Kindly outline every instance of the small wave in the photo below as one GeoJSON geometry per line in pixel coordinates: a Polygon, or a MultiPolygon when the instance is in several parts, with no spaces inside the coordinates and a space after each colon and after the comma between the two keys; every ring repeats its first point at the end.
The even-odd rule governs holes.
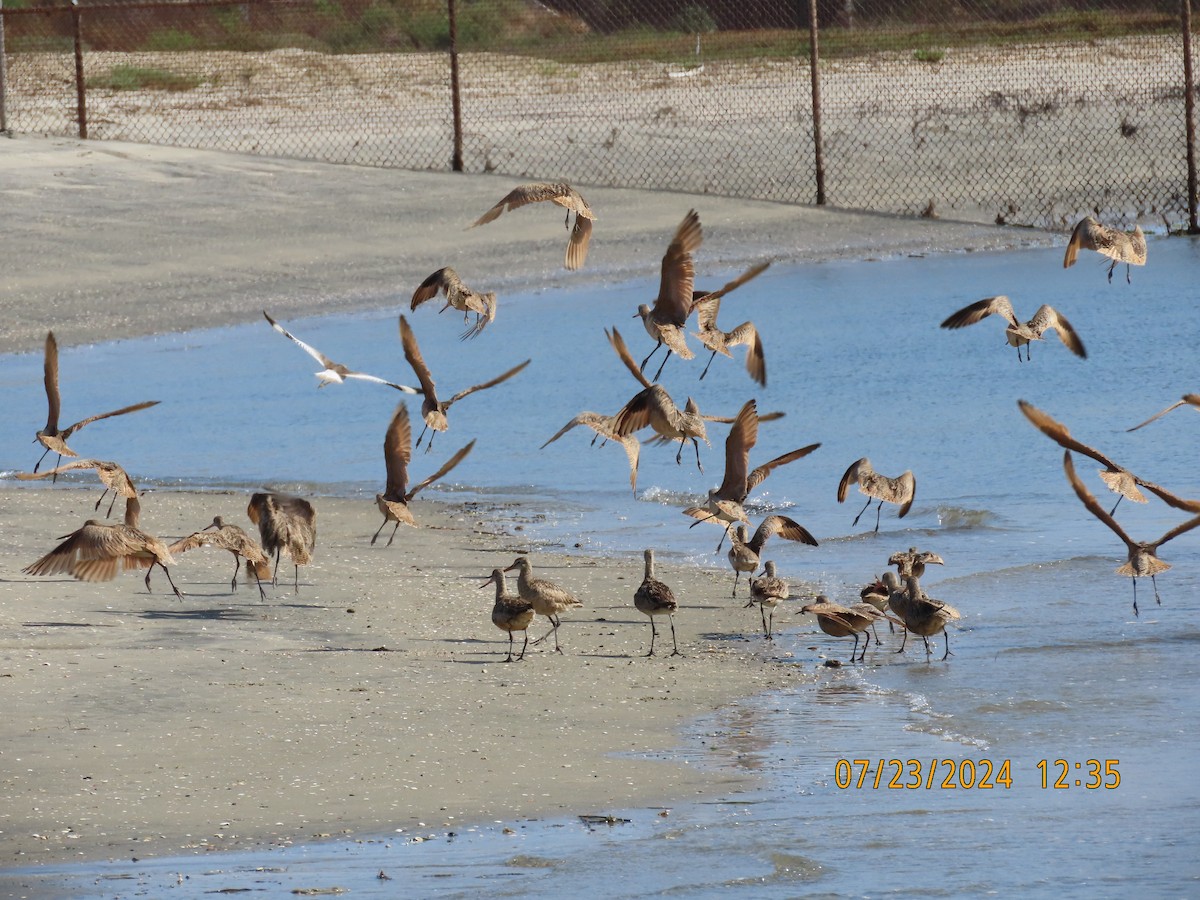
{"type": "Polygon", "coordinates": [[[936,513],[939,523],[944,529],[964,529],[993,527],[999,522],[998,516],[988,510],[972,509],[950,506],[937,506],[936,513]]]}
{"type": "Polygon", "coordinates": [[[690,492],[673,490],[656,486],[650,486],[640,491],[638,497],[639,502],[657,503],[668,506],[688,506],[701,505],[707,501],[707,495],[690,492]]]}

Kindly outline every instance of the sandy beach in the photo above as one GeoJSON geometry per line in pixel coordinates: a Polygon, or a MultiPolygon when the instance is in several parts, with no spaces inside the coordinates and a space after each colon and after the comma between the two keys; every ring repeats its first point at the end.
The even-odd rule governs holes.
{"type": "MultiPolygon", "coordinates": [[[[403,529],[392,547],[368,544],[380,518],[371,502],[317,498],[319,538],[315,561],[293,592],[289,564],[263,603],[252,586],[230,592],[231,557],[206,549],[184,555],[171,573],[187,597],[177,601],[157,571],[149,595],[137,573],[100,585],[20,573],[90,516],[100,488],[0,483],[0,517],[8,536],[0,547],[0,684],[6,716],[0,755],[0,866],[205,851],[403,830],[452,829],[464,823],[671,803],[729,788],[736,775],[614,754],[668,752],[685,722],[739,699],[806,676],[780,662],[755,629],[757,615],[729,599],[729,572],[660,568],[682,602],[675,622],[685,657],[644,659],[650,628],[631,603],[642,565],[535,554],[536,570],[579,594],[585,609],[564,616],[562,656],[541,644],[520,664],[504,664],[505,638],[490,624],[491,590],[476,589],[484,576],[529,548],[467,507],[417,502],[418,529],[403,529]]],[[[433,269],[448,264],[497,288],[566,291],[576,280],[656,282],[663,243],[689,205],[704,214],[706,264],[729,270],[766,255],[796,261],[984,250],[1055,242],[1059,237],[1023,229],[851,213],[711,197],[580,187],[599,216],[587,268],[576,274],[561,269],[562,221],[558,215],[509,216],[505,227],[464,231],[464,226],[514,185],[514,179],[368,169],[157,147],[22,137],[0,141],[0,192],[10,224],[0,278],[4,352],[39,352],[48,327],[62,346],[250,321],[266,306],[286,317],[405,305],[413,287],[433,269]]],[[[152,492],[143,498],[142,527],[162,537],[184,536],[221,514],[246,527],[244,494],[152,492]]],[[[11,429],[14,452],[36,458],[29,440],[40,421],[11,429]]]]}

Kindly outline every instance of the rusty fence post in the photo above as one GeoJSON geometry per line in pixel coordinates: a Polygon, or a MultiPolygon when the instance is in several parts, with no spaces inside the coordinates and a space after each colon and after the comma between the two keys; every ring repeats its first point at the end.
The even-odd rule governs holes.
{"type": "Polygon", "coordinates": [[[463,142],[461,112],[461,103],[458,62],[456,0],[448,0],[451,82],[453,129],[453,153],[451,165],[453,171],[462,172],[464,168],[463,159],[463,142]]]}
{"type": "Polygon", "coordinates": [[[1191,0],[1181,0],[1184,76],[1185,119],[1188,198],[1188,234],[1200,233],[1197,216],[1198,193],[1197,188],[1195,108],[1195,86],[1192,73],[1191,10],[1191,0]]]}
{"type": "Polygon", "coordinates": [[[71,0],[72,20],[74,39],[75,72],[77,100],[78,134],[81,139],[87,139],[86,91],[84,77],[81,15],[78,0],[71,0]]]}
{"type": "Polygon", "coordinates": [[[809,0],[810,32],[810,69],[813,119],[814,159],[816,186],[816,205],[825,205],[826,201],[822,135],[821,128],[821,104],[819,70],[819,51],[817,7],[817,0],[809,0]]]}
{"type": "Polygon", "coordinates": [[[6,107],[6,54],[5,33],[4,29],[5,19],[3,12],[3,0],[0,0],[0,134],[8,134],[6,107]]]}

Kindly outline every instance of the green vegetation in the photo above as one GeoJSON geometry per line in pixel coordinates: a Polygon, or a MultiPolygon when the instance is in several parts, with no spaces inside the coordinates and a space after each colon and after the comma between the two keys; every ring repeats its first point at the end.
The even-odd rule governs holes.
{"type": "Polygon", "coordinates": [[[918,49],[913,52],[913,58],[918,62],[936,63],[940,62],[944,59],[945,55],[944,51],[931,49],[918,49]]]}
{"type": "Polygon", "coordinates": [[[160,69],[131,66],[115,66],[106,73],[87,79],[88,89],[105,89],[115,91],[155,90],[170,91],[184,91],[193,89],[203,83],[203,78],[176,73],[160,69]]]}

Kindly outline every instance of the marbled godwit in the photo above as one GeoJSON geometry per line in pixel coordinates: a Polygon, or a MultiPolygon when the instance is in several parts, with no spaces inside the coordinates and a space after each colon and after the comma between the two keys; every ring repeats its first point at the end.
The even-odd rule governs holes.
{"type": "Polygon", "coordinates": [[[302,498],[283,495],[271,492],[259,492],[252,495],[247,508],[247,514],[253,524],[258,524],[262,546],[268,556],[274,556],[275,562],[271,583],[277,583],[277,573],[281,555],[285,553],[294,561],[294,587],[298,592],[298,568],[311,562],[316,540],[316,510],[310,502],[302,498]]]}
{"type": "Polygon", "coordinates": [[[766,386],[765,358],[760,335],[751,321],[747,321],[729,331],[720,330],[716,322],[722,297],[764,271],[771,264],[767,262],[753,267],[717,291],[700,295],[694,300],[693,307],[697,312],[700,332],[692,332],[711,353],[709,360],[700,376],[703,380],[717,353],[732,358],[731,347],[745,344],[747,348],[746,368],[751,377],[762,386],[766,386]]]}
{"type": "Polygon", "coordinates": [[[685,341],[685,325],[693,307],[694,264],[692,254],[702,244],[702,231],[698,215],[694,209],[689,211],[680,224],[662,260],[659,292],[652,305],[641,304],[633,317],[640,317],[647,332],[657,343],[638,368],[643,369],[661,346],[666,345],[668,351],[653,380],[657,382],[667,361],[673,353],[684,359],[691,359],[695,356],[685,341]]]}
{"type": "Polygon", "coordinates": [[[1109,489],[1120,496],[1108,514],[1112,515],[1123,498],[1139,503],[1148,503],[1147,499],[1137,486],[1149,487],[1151,483],[1135,475],[1099,452],[1075,439],[1066,427],[1041,410],[1024,400],[1017,400],[1022,412],[1036,428],[1064,448],[1078,452],[1095,460],[1106,467],[1098,473],[1109,489]]]}
{"type": "Polygon", "coordinates": [[[568,431],[578,425],[583,425],[594,430],[593,444],[598,437],[603,437],[607,441],[619,442],[626,452],[630,468],[630,484],[635,496],[641,443],[634,435],[621,435],[616,432],[615,427],[616,416],[608,416],[598,413],[585,411],[576,416],[542,445],[540,449],[555,441],[568,431]]]}
{"type": "Polygon", "coordinates": [[[889,591],[889,606],[898,615],[905,625],[906,633],[899,652],[904,651],[908,632],[916,633],[923,638],[928,656],[931,652],[927,638],[942,631],[945,641],[944,661],[951,653],[948,646],[948,634],[944,627],[949,621],[961,619],[961,615],[954,606],[929,598],[920,587],[918,577],[910,574],[907,578],[903,589],[894,573],[885,572],[883,580],[889,591]]]}
{"type": "Polygon", "coordinates": [[[1030,345],[1032,341],[1043,340],[1043,334],[1047,331],[1053,331],[1070,351],[1084,359],[1087,355],[1083,343],[1067,319],[1047,304],[1040,306],[1028,322],[1020,323],[1007,296],[999,295],[978,301],[949,316],[940,324],[943,329],[955,329],[974,324],[991,315],[998,315],[1007,321],[1006,338],[1008,344],[1017,348],[1019,362],[1021,358],[1021,346],[1026,348],[1026,360],[1030,359],[1030,345]]]}
{"type": "Polygon", "coordinates": [[[205,528],[175,542],[167,548],[171,554],[180,554],[202,546],[212,546],[229,551],[235,557],[235,567],[231,583],[232,590],[236,591],[238,584],[237,577],[242,558],[246,560],[247,569],[255,575],[261,599],[265,600],[265,591],[262,585],[262,579],[271,577],[270,561],[260,545],[237,525],[225,522],[221,516],[216,516],[211,524],[205,528]]]}
{"type": "MultiPolygon", "coordinates": [[[[550,619],[555,640],[555,652],[562,653],[556,634],[560,624],[560,613],[569,609],[582,608],[583,604],[569,592],[553,582],[532,577],[532,569],[528,559],[523,556],[517,558],[512,564],[504,569],[505,572],[518,568],[518,593],[521,599],[531,603],[535,612],[550,619]]],[[[538,643],[544,639],[545,635],[534,642],[538,643]]]]}
{"type": "MultiPolygon", "coordinates": [[[[1161,605],[1161,601],[1154,576],[1172,567],[1157,557],[1158,548],[1168,541],[1200,525],[1200,514],[1170,530],[1154,542],[1140,542],[1132,540],[1110,514],[1103,509],[1077,476],[1074,468],[1070,450],[1065,450],[1064,455],[1064,470],[1076,494],[1090,512],[1111,529],[1127,545],[1128,561],[1115,570],[1117,574],[1131,577],[1133,581],[1133,608],[1136,616],[1138,612],[1136,592],[1136,578],[1150,576],[1154,590],[1156,602],[1161,605]]],[[[1194,512],[1198,507],[1194,504],[1189,504],[1194,512]]]]}
{"type": "Polygon", "coordinates": [[[1190,393],[1183,395],[1181,400],[1169,406],[1140,424],[1126,430],[1131,431],[1137,430],[1163,416],[1173,410],[1186,404],[1200,411],[1200,394],[1190,393]]]}
{"type": "Polygon", "coordinates": [[[900,506],[898,517],[903,518],[910,510],[915,494],[915,477],[910,470],[895,478],[888,477],[874,471],[868,458],[864,457],[851,464],[843,475],[838,487],[837,496],[838,503],[844,502],[850,484],[857,483],[860,492],[868,496],[868,501],[852,522],[852,528],[874,500],[878,499],[876,533],[879,529],[882,503],[886,501],[900,506]]]}
{"type": "Polygon", "coordinates": [[[386,471],[386,481],[385,492],[376,495],[376,504],[385,519],[371,540],[371,544],[375,543],[379,535],[388,522],[396,523],[387,545],[391,546],[400,524],[416,527],[416,523],[408,504],[418,492],[444,476],[472,451],[474,440],[457,451],[442,467],[409,490],[407,467],[411,459],[411,429],[407,407],[402,401],[395,411],[385,435],[384,452],[386,471]]]}
{"type": "Polygon", "coordinates": [[[61,463],[62,456],[74,458],[78,455],[67,446],[66,441],[74,433],[92,422],[145,409],[156,405],[161,401],[147,401],[89,417],[75,423],[64,429],[59,429],[58,425],[61,403],[58,381],[59,374],[57,342],[51,330],[45,339],[44,358],[44,382],[48,403],[48,415],[45,427],[36,433],[35,440],[46,449],[33,468],[33,472],[37,473],[45,456],[52,451],[58,455],[56,466],[61,463]]]}
{"type": "Polygon", "coordinates": [[[741,572],[753,573],[759,568],[761,555],[769,538],[777,534],[782,538],[818,547],[818,541],[802,526],[790,518],[782,515],[770,515],[763,520],[755,531],[752,537],[747,538],[748,530],[744,524],[737,524],[727,556],[731,565],[735,572],[735,580],[731,596],[736,598],[736,589],[741,572]]]}
{"type": "Polygon", "coordinates": [[[746,608],[758,603],[766,640],[773,640],[773,616],[776,608],[789,597],[789,584],[777,575],[776,565],[774,561],[765,561],[763,575],[750,578],[750,601],[746,604],[746,608]],[[765,611],[768,607],[771,611],[769,621],[765,611]]]}
{"type": "Polygon", "coordinates": [[[25,574],[38,575],[70,574],[78,580],[86,582],[110,581],[127,569],[146,568],[145,584],[149,592],[151,571],[156,564],[163,569],[175,594],[180,599],[184,598],[170,576],[168,566],[175,562],[163,541],[139,529],[140,501],[134,496],[127,499],[123,524],[108,524],[90,519],[79,529],[63,538],[62,543],[49,553],[22,570],[25,574]]]}
{"type": "Polygon", "coordinates": [[[390,382],[380,377],[352,370],[342,364],[334,362],[317,349],[297,338],[281,326],[264,310],[263,314],[273,329],[292,341],[321,364],[323,368],[314,373],[318,381],[317,388],[322,388],[330,384],[342,384],[347,379],[357,379],[386,385],[408,394],[416,394],[421,392],[411,387],[390,382]]]}
{"type": "MultiPolygon", "coordinates": [[[[880,612],[886,612],[888,608],[889,591],[882,581],[877,578],[860,590],[860,601],[870,605],[880,612]]],[[[894,633],[894,624],[889,618],[889,631],[894,633]]],[[[872,629],[875,636],[876,645],[880,644],[877,633],[872,629]]]]}
{"type": "Polygon", "coordinates": [[[635,608],[649,617],[652,630],[652,639],[648,656],[653,656],[656,636],[655,616],[666,615],[670,623],[674,648],[671,656],[682,655],[678,649],[673,621],[673,616],[679,607],[670,587],[654,577],[654,551],[648,548],[644,552],[644,578],[634,595],[635,608]]]}
{"type": "Polygon", "coordinates": [[[495,583],[495,600],[491,614],[491,620],[498,629],[508,633],[509,641],[508,652],[505,662],[513,662],[513,632],[520,630],[524,633],[524,643],[517,661],[523,660],[529,642],[528,627],[534,618],[535,612],[532,603],[507,594],[505,576],[503,570],[493,569],[491,576],[480,586],[481,589],[495,583]]]}
{"type": "Polygon", "coordinates": [[[576,213],[575,220],[566,251],[564,266],[569,270],[576,270],[582,267],[586,259],[595,215],[580,194],[569,183],[527,183],[515,188],[471,225],[472,228],[493,221],[504,211],[510,211],[531,203],[550,201],[567,209],[566,222],[570,222],[570,212],[576,213]]]}
{"type": "Polygon", "coordinates": [[[475,312],[475,323],[460,335],[460,339],[473,338],[495,319],[496,309],[496,292],[478,293],[467,287],[452,268],[445,267],[434,272],[417,288],[412,297],[410,310],[414,311],[424,302],[436,296],[439,291],[445,296],[446,302],[438,314],[451,307],[464,313],[464,324],[468,323],[468,313],[475,312]]]}
{"type": "Polygon", "coordinates": [[[1134,230],[1128,233],[1101,224],[1088,215],[1075,226],[1065,252],[1063,265],[1065,269],[1075,264],[1078,249],[1092,249],[1111,259],[1107,274],[1110,284],[1115,266],[1122,262],[1126,263],[1128,284],[1130,281],[1130,265],[1145,265],[1147,249],[1145,236],[1140,227],[1135,225],[1134,230]]]}
{"type": "MultiPolygon", "coordinates": [[[[422,404],[422,414],[425,424],[416,442],[418,449],[427,430],[432,429],[435,433],[448,430],[447,411],[455,402],[475,392],[493,387],[516,375],[530,363],[529,359],[488,381],[465,388],[444,401],[439,401],[431,372],[423,359],[415,336],[405,317],[401,315],[398,320],[404,354],[419,380],[424,398],[422,404]]],[[[431,451],[433,438],[432,434],[425,452],[431,451]]]]}
{"type": "Polygon", "coordinates": [[[894,553],[888,558],[888,565],[896,566],[900,578],[905,579],[911,574],[921,578],[925,574],[926,566],[931,564],[944,565],[944,560],[937,554],[927,551],[920,551],[916,548],[909,548],[908,550],[894,553]]]}
{"type": "Polygon", "coordinates": [[[848,607],[831,602],[826,596],[819,595],[814,602],[802,607],[800,612],[815,615],[819,626],[825,634],[835,637],[852,636],[854,640],[851,661],[855,661],[860,633],[864,635],[862,655],[858,657],[859,662],[865,658],[865,652],[870,643],[870,638],[866,633],[878,620],[891,618],[869,602],[861,602],[848,607]]]}
{"type": "Polygon", "coordinates": [[[74,461],[40,473],[17,473],[16,477],[20,480],[35,480],[50,477],[56,480],[57,474],[73,470],[94,469],[100,480],[105,486],[105,490],[96,502],[94,509],[98,511],[99,505],[110,490],[114,493],[105,518],[111,516],[112,509],[118,496],[128,499],[137,496],[136,487],[122,467],[114,461],[83,459],[74,461]]]}

